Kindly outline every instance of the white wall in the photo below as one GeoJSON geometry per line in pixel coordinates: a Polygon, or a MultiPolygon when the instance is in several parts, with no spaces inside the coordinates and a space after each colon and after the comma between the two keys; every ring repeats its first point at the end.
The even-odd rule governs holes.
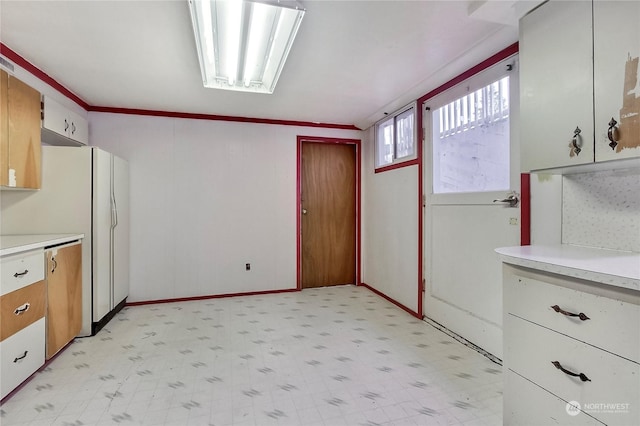
{"type": "Polygon", "coordinates": [[[584,173],[563,176],[562,219],[562,243],[570,244],[608,249],[640,252],[640,170],[615,170],[584,173]]]}
{"type": "Polygon", "coordinates": [[[363,184],[362,210],[363,230],[362,248],[363,264],[363,282],[381,292],[415,312],[418,310],[418,166],[414,165],[380,173],[374,173],[374,133],[372,127],[366,134],[363,146],[362,180],[363,184]]]}
{"type": "Polygon", "coordinates": [[[90,143],[130,161],[131,262],[129,302],[186,297],[296,288],[296,135],[352,138],[361,139],[362,132],[329,129],[129,115],[90,112],[90,143]],[[251,263],[251,271],[245,271],[245,263],[251,263]]]}
{"type": "Polygon", "coordinates": [[[562,215],[562,176],[543,173],[530,173],[530,205],[531,213],[530,236],[530,241],[532,245],[552,245],[561,243],[562,229],[561,217],[562,215]]]}
{"type": "Polygon", "coordinates": [[[531,173],[531,243],[539,245],[552,244],[567,244],[617,250],[640,252],[640,172],[636,169],[592,171],[565,175],[540,173],[531,173]]]}

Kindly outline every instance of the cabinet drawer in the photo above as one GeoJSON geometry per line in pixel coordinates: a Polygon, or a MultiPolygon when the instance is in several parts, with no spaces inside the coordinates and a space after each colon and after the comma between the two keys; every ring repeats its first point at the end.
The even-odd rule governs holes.
{"type": "Polygon", "coordinates": [[[44,316],[45,310],[45,281],[38,282],[4,295],[0,297],[0,342],[16,333],[44,316]]]}
{"type": "Polygon", "coordinates": [[[583,411],[607,424],[640,424],[640,369],[640,364],[635,363],[540,326],[507,314],[505,321],[505,361],[509,369],[529,379],[565,401],[576,401],[583,406],[583,411]],[[583,381],[562,371],[552,364],[556,360],[565,370],[578,374],[582,372],[590,381],[583,381]],[[601,407],[611,407],[617,403],[615,410],[601,407]]]}
{"type": "Polygon", "coordinates": [[[505,375],[503,424],[508,426],[525,425],[537,426],[554,424],[583,426],[603,424],[581,411],[568,410],[567,403],[528,380],[507,369],[505,375]]]}
{"type": "Polygon", "coordinates": [[[45,340],[45,319],[42,318],[15,334],[0,343],[0,398],[3,398],[44,364],[45,340]]]}
{"type": "MultiPolygon", "coordinates": [[[[577,339],[640,363],[640,305],[584,292],[519,275],[512,275],[504,286],[505,304],[505,312],[544,326],[577,339]],[[578,317],[568,316],[554,310],[553,305],[568,313],[585,315],[590,319],[582,320],[578,317]]],[[[640,303],[640,292],[638,298],[640,303]]]]}
{"type": "Polygon", "coordinates": [[[38,251],[18,254],[11,256],[3,257],[1,261],[0,282],[0,295],[6,294],[44,279],[44,258],[43,251],[38,251]]]}

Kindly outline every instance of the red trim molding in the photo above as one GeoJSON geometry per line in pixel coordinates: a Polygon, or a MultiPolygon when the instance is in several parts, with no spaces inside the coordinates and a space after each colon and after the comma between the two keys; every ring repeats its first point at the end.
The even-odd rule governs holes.
{"type": "Polygon", "coordinates": [[[426,197],[424,186],[424,180],[423,176],[424,170],[424,147],[425,139],[423,134],[423,123],[422,104],[418,103],[417,119],[418,133],[417,155],[418,161],[418,251],[418,257],[417,261],[418,267],[418,278],[417,305],[419,318],[423,318],[424,314],[423,309],[424,291],[426,291],[424,283],[424,224],[423,224],[426,212],[424,204],[424,197],[426,197]]]}
{"type": "Polygon", "coordinates": [[[530,190],[530,174],[526,173],[521,173],[521,193],[520,200],[521,222],[521,245],[523,246],[530,245],[531,233],[531,213],[530,190]]]}
{"type": "Polygon", "coordinates": [[[88,111],[119,114],[123,114],[164,117],[205,120],[235,122],[258,124],[265,124],[291,126],[310,127],[349,130],[361,130],[353,125],[298,121],[290,120],[267,119],[208,114],[177,112],[153,110],[96,106],[89,106],[88,111]]]}
{"type": "Polygon", "coordinates": [[[403,162],[402,162],[381,167],[374,169],[374,173],[388,172],[386,171],[394,170],[406,167],[420,164],[420,158],[418,155],[417,158],[403,162]]]}
{"type": "Polygon", "coordinates": [[[392,303],[398,307],[402,309],[411,315],[419,319],[422,319],[422,315],[414,311],[393,299],[385,294],[374,288],[365,283],[361,283],[360,285],[366,288],[374,293],[379,296],[392,303]]]}
{"type": "Polygon", "coordinates": [[[138,306],[154,304],[159,304],[179,302],[203,300],[244,296],[262,295],[295,292],[300,291],[296,288],[292,289],[271,290],[236,293],[231,293],[215,295],[211,295],[188,297],[182,298],[160,299],[146,301],[132,302],[128,302],[124,305],[128,307],[133,306],[138,306]]]}
{"type": "Polygon", "coordinates": [[[68,98],[76,103],[87,111],[97,112],[152,116],[220,121],[292,126],[323,128],[360,131],[361,129],[351,124],[344,124],[311,122],[290,120],[270,119],[243,117],[209,114],[205,114],[139,109],[98,106],[90,105],[57,81],[28,61],[16,52],[4,44],[0,42],[0,53],[8,59],[24,69],[68,98]]]}
{"type": "Polygon", "coordinates": [[[466,71],[462,73],[433,90],[424,95],[418,99],[418,105],[420,105],[429,99],[460,83],[486,69],[511,56],[518,53],[519,49],[518,41],[495,54],[466,71]]]}
{"type": "Polygon", "coordinates": [[[83,100],[61,84],[44,72],[29,62],[17,53],[4,44],[0,42],[0,53],[8,59],[24,69],[42,81],[60,92],[65,96],[86,110],[89,110],[90,106],[83,100]]]}
{"type": "Polygon", "coordinates": [[[301,201],[302,186],[301,182],[302,176],[302,142],[322,143],[345,144],[355,145],[356,153],[356,226],[356,285],[360,285],[361,279],[361,207],[361,140],[357,139],[352,139],[310,136],[297,136],[296,163],[296,266],[297,288],[302,290],[302,273],[301,258],[302,254],[301,223],[302,208],[301,201]]]}

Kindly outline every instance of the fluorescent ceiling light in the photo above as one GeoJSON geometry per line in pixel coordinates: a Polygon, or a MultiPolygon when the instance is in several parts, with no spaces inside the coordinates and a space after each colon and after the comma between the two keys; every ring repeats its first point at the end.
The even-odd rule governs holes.
{"type": "Polygon", "coordinates": [[[305,11],[297,1],[207,0],[189,0],[189,4],[204,87],[232,90],[272,94],[294,40],[305,11]]]}

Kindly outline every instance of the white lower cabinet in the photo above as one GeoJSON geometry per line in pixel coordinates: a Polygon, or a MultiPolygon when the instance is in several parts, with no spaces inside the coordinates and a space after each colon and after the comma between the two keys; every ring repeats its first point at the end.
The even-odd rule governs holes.
{"type": "Polygon", "coordinates": [[[548,392],[529,380],[509,370],[505,370],[505,398],[509,398],[510,404],[504,407],[503,420],[503,425],[569,425],[574,426],[603,425],[601,422],[579,410],[569,407],[567,402],[548,392]],[[506,389],[513,390],[517,389],[517,395],[507,395],[506,389]]]}
{"type": "Polygon", "coordinates": [[[640,292],[504,264],[504,364],[505,368],[504,409],[504,425],[577,424],[640,425],[640,292]]]}
{"type": "Polygon", "coordinates": [[[45,318],[43,317],[15,334],[0,342],[0,365],[2,374],[2,378],[0,386],[0,399],[3,398],[44,364],[45,358],[45,342],[43,337],[45,334],[45,318]]]}

